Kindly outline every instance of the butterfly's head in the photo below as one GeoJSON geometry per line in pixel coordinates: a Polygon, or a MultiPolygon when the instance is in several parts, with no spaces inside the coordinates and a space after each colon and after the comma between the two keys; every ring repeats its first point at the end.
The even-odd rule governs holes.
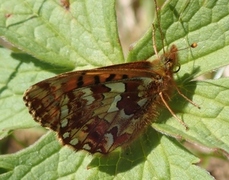
{"type": "Polygon", "coordinates": [[[166,72],[172,72],[170,73],[178,72],[180,68],[180,66],[178,62],[177,56],[177,52],[178,50],[176,46],[175,45],[171,45],[173,46],[170,49],[170,51],[162,55],[161,60],[164,66],[165,73],[166,72]]]}

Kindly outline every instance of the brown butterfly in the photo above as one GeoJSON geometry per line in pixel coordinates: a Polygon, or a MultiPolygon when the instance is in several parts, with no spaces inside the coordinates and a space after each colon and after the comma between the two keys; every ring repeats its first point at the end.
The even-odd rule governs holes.
{"type": "Polygon", "coordinates": [[[47,127],[57,132],[59,137],[63,143],[71,146],[77,151],[83,149],[91,153],[98,153],[106,154],[119,147],[128,145],[144,131],[148,125],[155,121],[161,106],[165,106],[180,123],[187,127],[173,112],[169,107],[167,103],[175,89],[189,101],[178,89],[172,75],[179,70],[179,66],[177,58],[177,47],[173,44],[169,51],[165,53],[157,59],[151,62],[147,61],[141,61],[115,65],[89,70],[85,70],[65,73],[42,81],[34,85],[27,90],[24,95],[24,99],[25,103],[35,120],[45,127],[47,127]]]}

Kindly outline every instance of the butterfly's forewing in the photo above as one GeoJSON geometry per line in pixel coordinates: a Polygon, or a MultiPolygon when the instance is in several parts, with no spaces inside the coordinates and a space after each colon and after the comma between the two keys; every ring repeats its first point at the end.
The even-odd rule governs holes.
{"type": "Polygon", "coordinates": [[[155,117],[157,114],[158,105],[162,104],[159,95],[160,91],[167,97],[172,91],[174,84],[172,75],[174,66],[176,62],[176,47],[172,46],[171,51],[159,59],[152,62],[144,61],[116,65],[90,70],[79,71],[67,73],[42,81],[34,85],[25,92],[24,99],[29,109],[35,120],[41,123],[43,127],[48,127],[56,131],[63,143],[71,146],[76,150],[84,149],[92,153],[99,152],[105,154],[120,146],[127,145],[138,136],[155,117]]]}

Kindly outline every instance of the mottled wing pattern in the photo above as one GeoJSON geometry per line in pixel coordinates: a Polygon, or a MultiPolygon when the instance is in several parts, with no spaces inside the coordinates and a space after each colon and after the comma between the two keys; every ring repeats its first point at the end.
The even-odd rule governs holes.
{"type": "MultiPolygon", "coordinates": [[[[90,71],[80,71],[68,73],[43,81],[33,86],[26,92],[24,97],[25,101],[36,121],[40,122],[43,126],[48,127],[58,132],[59,136],[63,143],[72,146],[77,150],[84,149],[93,153],[98,152],[107,153],[113,150],[117,147],[134,139],[135,134],[145,126],[149,120],[143,118],[144,114],[150,107],[151,103],[156,95],[147,90],[153,85],[154,78],[150,77],[155,75],[146,71],[141,71],[140,75],[136,73],[136,69],[128,70],[124,69],[117,73],[114,68],[101,69],[90,71]]],[[[149,65],[147,62],[142,64],[149,65]]]]}
{"type": "Polygon", "coordinates": [[[162,104],[159,95],[160,91],[164,93],[166,99],[173,86],[172,69],[174,65],[174,53],[171,49],[171,53],[164,58],[150,62],[144,61],[115,65],[97,69],[80,71],[65,73],[49,79],[39,82],[26,91],[24,96],[24,100],[35,120],[41,123],[42,126],[47,127],[57,132],[63,143],[72,146],[76,151],[83,149],[92,153],[99,152],[103,154],[107,154],[119,146],[127,145],[135,139],[155,117],[159,105],[162,104]]]}

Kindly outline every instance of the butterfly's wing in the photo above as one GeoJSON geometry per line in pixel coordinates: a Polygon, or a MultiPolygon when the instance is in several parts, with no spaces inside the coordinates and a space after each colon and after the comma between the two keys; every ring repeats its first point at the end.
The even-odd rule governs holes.
{"type": "Polygon", "coordinates": [[[105,154],[124,144],[129,144],[139,134],[155,115],[156,101],[158,98],[157,87],[155,83],[157,83],[157,74],[153,73],[151,63],[143,60],[142,62],[130,63],[105,67],[92,70],[79,71],[67,73],[42,81],[34,85],[25,92],[24,99],[29,109],[35,120],[41,123],[43,127],[48,127],[58,132],[58,134],[63,143],[71,146],[76,150],[84,149],[92,153],[99,152],[105,154]],[[147,113],[149,111],[152,113],[147,113]]]}

